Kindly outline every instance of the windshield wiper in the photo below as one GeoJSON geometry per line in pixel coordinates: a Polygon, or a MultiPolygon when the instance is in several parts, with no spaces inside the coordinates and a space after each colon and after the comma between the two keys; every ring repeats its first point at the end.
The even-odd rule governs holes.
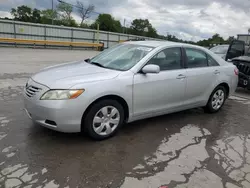
{"type": "Polygon", "coordinates": [[[101,64],[97,62],[90,62],[90,63],[103,68],[107,68],[101,64]]]}

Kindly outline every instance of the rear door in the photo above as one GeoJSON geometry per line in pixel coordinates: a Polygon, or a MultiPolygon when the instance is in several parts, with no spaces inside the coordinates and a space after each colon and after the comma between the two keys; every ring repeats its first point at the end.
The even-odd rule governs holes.
{"type": "Polygon", "coordinates": [[[218,77],[220,74],[220,68],[218,63],[210,56],[203,51],[198,49],[192,48],[185,48],[186,56],[186,72],[187,80],[185,96],[185,102],[184,104],[190,107],[194,107],[202,105],[204,105],[206,102],[213,89],[214,85],[217,81],[218,77]]]}
{"type": "Polygon", "coordinates": [[[233,58],[238,57],[244,55],[245,51],[245,42],[243,41],[237,40],[233,40],[235,41],[232,41],[228,49],[225,60],[227,61],[232,59],[233,58]]]}

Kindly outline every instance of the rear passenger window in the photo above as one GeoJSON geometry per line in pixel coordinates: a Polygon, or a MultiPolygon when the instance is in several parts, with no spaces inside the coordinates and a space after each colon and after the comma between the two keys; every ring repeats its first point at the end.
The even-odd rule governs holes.
{"type": "Polygon", "coordinates": [[[208,65],[207,57],[205,53],[201,51],[196,49],[186,48],[186,52],[187,58],[188,68],[194,68],[203,67],[207,67],[208,65]]]}
{"type": "Polygon", "coordinates": [[[214,60],[211,56],[207,55],[208,61],[208,66],[219,66],[219,65],[216,60],[214,60]]]}
{"type": "Polygon", "coordinates": [[[148,63],[149,64],[154,64],[159,66],[161,71],[168,70],[173,70],[180,69],[182,68],[181,63],[181,49],[179,48],[168,48],[163,50],[154,56],[148,63]]]}

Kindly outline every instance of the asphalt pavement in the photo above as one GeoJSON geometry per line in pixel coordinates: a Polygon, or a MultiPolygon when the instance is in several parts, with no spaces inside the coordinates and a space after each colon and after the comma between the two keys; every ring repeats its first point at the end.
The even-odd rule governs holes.
{"type": "Polygon", "coordinates": [[[82,134],[68,134],[55,132],[34,124],[28,119],[23,111],[22,89],[29,76],[42,68],[56,64],[88,58],[98,53],[94,51],[84,51],[0,48],[0,175],[0,188],[38,188],[99,188],[157,188],[161,187],[176,188],[232,188],[250,188],[250,92],[239,88],[237,93],[228,100],[222,110],[216,114],[205,114],[202,109],[194,109],[140,121],[123,126],[117,135],[110,139],[99,142],[90,139],[82,134]]]}

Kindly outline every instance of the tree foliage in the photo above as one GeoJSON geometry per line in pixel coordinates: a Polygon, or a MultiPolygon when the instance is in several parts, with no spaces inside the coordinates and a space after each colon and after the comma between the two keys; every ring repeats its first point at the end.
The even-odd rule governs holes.
{"type": "Polygon", "coordinates": [[[48,19],[52,19],[56,20],[58,18],[58,14],[56,10],[48,9],[44,10],[41,11],[41,16],[48,19]]]}
{"type": "Polygon", "coordinates": [[[212,37],[205,40],[198,41],[197,44],[201,46],[205,46],[207,47],[220,44],[226,44],[230,42],[231,40],[231,38],[227,39],[229,40],[224,40],[223,37],[222,37],[218,34],[217,33],[212,36],[212,37]]]}
{"type": "Polygon", "coordinates": [[[36,23],[41,23],[41,11],[37,9],[34,9],[32,12],[31,22],[36,23]]]}
{"type": "Polygon", "coordinates": [[[93,4],[92,6],[91,4],[85,7],[85,6],[82,2],[78,1],[77,2],[77,11],[80,17],[81,17],[81,21],[80,26],[83,27],[83,23],[85,20],[85,19],[89,18],[91,13],[93,12],[95,8],[93,4]]]}
{"type": "Polygon", "coordinates": [[[97,24],[99,24],[100,31],[101,30],[106,31],[117,32],[121,32],[122,29],[121,24],[119,20],[115,20],[110,14],[100,14],[94,23],[92,24],[91,28],[95,28],[95,29],[97,28],[97,24]]]}
{"type": "MultiPolygon", "coordinates": [[[[134,19],[132,22],[130,27],[122,27],[121,23],[109,14],[100,14],[93,24],[89,25],[83,22],[89,18],[91,14],[95,9],[94,5],[90,5],[86,6],[81,2],[77,1],[76,11],[81,18],[81,23],[78,25],[72,16],[73,10],[73,6],[60,0],[56,10],[49,9],[43,10],[33,9],[27,6],[23,5],[16,8],[11,8],[11,14],[14,20],[26,22],[40,23],[45,24],[52,24],[52,20],[54,25],[62,25],[74,27],[78,27],[96,29],[99,24],[99,30],[114,32],[123,32],[140,36],[145,36],[154,38],[158,38],[170,41],[179,42],[189,43],[207,47],[214,45],[229,43],[233,40],[233,37],[229,37],[228,39],[224,40],[220,35],[216,33],[212,37],[205,40],[201,40],[196,43],[192,41],[184,41],[180,39],[173,35],[158,35],[156,29],[152,25],[148,19],[134,19]]],[[[11,19],[9,18],[0,18],[1,19],[11,19]]]]}
{"type": "Polygon", "coordinates": [[[72,5],[62,2],[60,2],[57,7],[58,12],[62,13],[60,15],[62,20],[66,25],[71,26],[72,26],[72,23],[75,22],[72,17],[73,7],[72,5]]]}
{"type": "Polygon", "coordinates": [[[131,26],[132,34],[139,35],[141,35],[151,37],[157,37],[158,35],[156,30],[151,24],[148,19],[136,19],[132,21],[131,26]]]}
{"type": "Polygon", "coordinates": [[[13,8],[11,10],[11,14],[14,18],[14,20],[28,22],[32,22],[33,11],[30,7],[23,5],[16,8],[17,9],[13,8]]]}

